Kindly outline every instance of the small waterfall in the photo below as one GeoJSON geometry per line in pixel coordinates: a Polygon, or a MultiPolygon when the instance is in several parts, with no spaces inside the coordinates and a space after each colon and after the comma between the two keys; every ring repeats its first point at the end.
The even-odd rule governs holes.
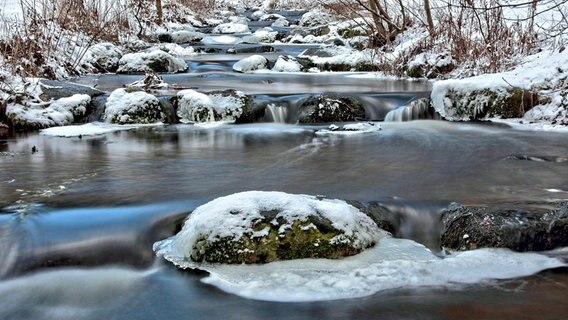
{"type": "Polygon", "coordinates": [[[417,120],[423,120],[427,119],[434,120],[439,120],[442,118],[440,116],[430,104],[430,98],[421,98],[413,101],[409,104],[405,106],[389,111],[386,116],[384,122],[397,122],[417,120]]]}
{"type": "Polygon", "coordinates": [[[287,123],[288,115],[288,109],[286,106],[278,105],[271,103],[267,105],[266,110],[265,117],[266,121],[270,122],[279,123],[287,123]]]}

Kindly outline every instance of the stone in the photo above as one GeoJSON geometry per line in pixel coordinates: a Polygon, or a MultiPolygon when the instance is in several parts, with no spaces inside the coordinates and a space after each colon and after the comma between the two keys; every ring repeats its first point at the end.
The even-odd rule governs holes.
{"type": "Polygon", "coordinates": [[[158,49],[154,49],[152,50],[128,54],[127,54],[122,57],[119,62],[119,66],[117,73],[127,74],[152,72],[157,73],[172,73],[181,72],[187,70],[188,66],[184,60],[173,56],[170,54],[158,49]]]}
{"type": "Polygon", "coordinates": [[[457,250],[469,250],[488,247],[493,248],[501,247],[520,252],[550,250],[556,248],[568,246],[568,203],[561,203],[553,210],[543,207],[512,205],[502,205],[494,207],[466,206],[454,203],[441,214],[442,229],[441,238],[441,245],[446,248],[457,250]]]}
{"type": "Polygon", "coordinates": [[[107,100],[104,117],[106,122],[120,124],[148,124],[165,122],[166,118],[166,113],[160,101],[154,96],[142,91],[129,92],[129,91],[121,88],[113,91],[107,100]]]}
{"type": "Polygon", "coordinates": [[[355,121],[365,117],[365,112],[361,103],[352,97],[336,97],[325,95],[321,95],[311,97],[305,100],[300,106],[299,123],[318,123],[341,122],[355,121]]]}

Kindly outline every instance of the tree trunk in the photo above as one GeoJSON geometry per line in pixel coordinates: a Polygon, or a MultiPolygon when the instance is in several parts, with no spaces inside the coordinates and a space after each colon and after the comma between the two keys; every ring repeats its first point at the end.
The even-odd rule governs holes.
{"type": "Polygon", "coordinates": [[[161,0],[156,0],[156,12],[157,16],[156,23],[160,25],[161,23],[162,25],[162,18],[163,14],[162,9],[162,5],[161,0]]]}
{"type": "Polygon", "coordinates": [[[372,13],[376,31],[379,35],[381,37],[386,40],[388,38],[387,35],[386,31],[380,18],[377,6],[377,4],[376,0],[369,0],[369,6],[373,12],[372,13]]]}
{"type": "Polygon", "coordinates": [[[432,38],[435,34],[434,24],[433,22],[430,4],[430,0],[424,0],[424,8],[426,16],[429,32],[432,38]]]}

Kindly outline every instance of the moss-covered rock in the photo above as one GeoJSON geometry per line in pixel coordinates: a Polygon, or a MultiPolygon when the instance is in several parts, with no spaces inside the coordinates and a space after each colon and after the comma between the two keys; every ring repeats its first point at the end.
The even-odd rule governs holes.
{"type": "Polygon", "coordinates": [[[365,117],[365,111],[361,103],[353,97],[336,97],[324,95],[320,95],[311,97],[305,100],[300,106],[299,123],[317,123],[340,122],[354,121],[365,117]]]}
{"type": "Polygon", "coordinates": [[[292,195],[280,192],[270,192],[250,191],[216,199],[196,209],[189,217],[180,233],[171,238],[155,244],[154,248],[167,259],[183,266],[183,261],[218,263],[266,263],[274,261],[308,258],[322,258],[333,259],[354,255],[373,245],[379,240],[382,233],[375,223],[367,216],[356,208],[341,200],[331,200],[302,195],[292,195]]]}
{"type": "Polygon", "coordinates": [[[176,101],[177,105],[177,113],[182,123],[197,123],[219,121],[235,121],[243,115],[249,113],[250,107],[250,98],[240,91],[231,90],[215,91],[204,93],[198,92],[194,90],[183,90],[178,92],[176,101]]]}
{"type": "Polygon", "coordinates": [[[114,91],[107,100],[104,116],[106,122],[121,124],[146,124],[157,123],[166,121],[166,111],[164,107],[156,97],[150,94],[132,89],[128,91],[122,88],[114,91]]]}
{"type": "Polygon", "coordinates": [[[442,225],[441,243],[444,247],[457,250],[468,250],[486,247],[503,247],[518,251],[537,251],[548,250],[568,245],[568,203],[559,204],[557,209],[553,210],[535,207],[521,207],[517,204],[508,206],[490,207],[471,207],[453,204],[443,212],[441,217],[442,225]]]}
{"type": "Polygon", "coordinates": [[[122,56],[119,62],[119,66],[117,73],[131,74],[132,73],[144,73],[148,72],[161,73],[174,73],[184,71],[188,69],[186,62],[182,59],[173,56],[159,49],[156,49],[148,51],[133,53],[122,56]]]}

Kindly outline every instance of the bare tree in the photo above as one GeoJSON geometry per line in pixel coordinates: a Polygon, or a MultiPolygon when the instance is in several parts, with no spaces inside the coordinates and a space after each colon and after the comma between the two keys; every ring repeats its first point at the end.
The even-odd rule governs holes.
{"type": "Polygon", "coordinates": [[[162,24],[163,15],[162,6],[161,0],[157,0],[155,1],[156,5],[156,16],[157,14],[156,23],[158,24],[162,24]]]}
{"type": "Polygon", "coordinates": [[[424,9],[427,21],[429,32],[431,37],[434,37],[435,33],[434,25],[431,11],[430,0],[424,0],[424,9]]]}

